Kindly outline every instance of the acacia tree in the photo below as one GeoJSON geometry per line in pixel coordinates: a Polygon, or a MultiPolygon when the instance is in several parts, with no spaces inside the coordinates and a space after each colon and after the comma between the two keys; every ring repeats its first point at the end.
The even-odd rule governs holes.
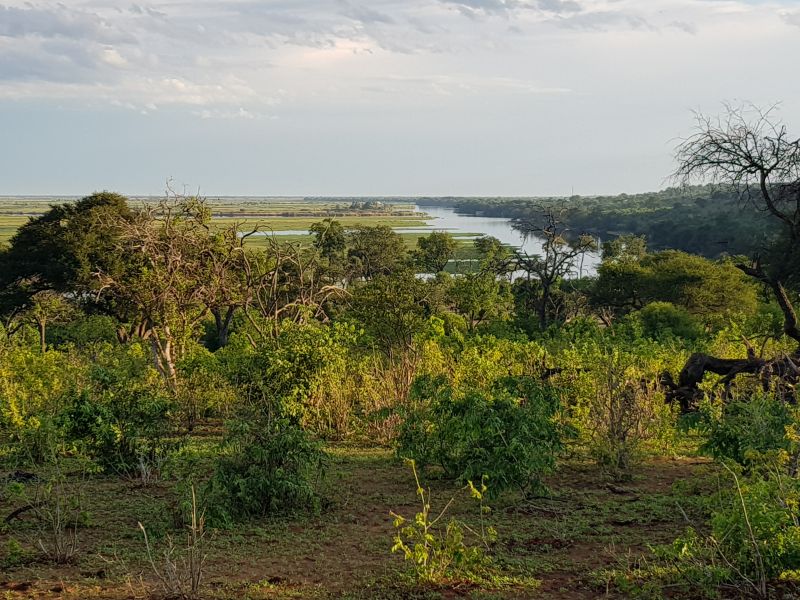
{"type": "Polygon", "coordinates": [[[33,321],[39,330],[42,346],[47,322],[65,313],[68,304],[119,316],[122,308],[97,296],[98,281],[94,274],[100,270],[117,276],[126,268],[127,258],[115,252],[119,231],[117,225],[129,219],[131,215],[125,198],[115,193],[99,192],[70,203],[52,205],[44,214],[29,219],[12,237],[8,248],[0,250],[0,313],[6,323],[6,332],[11,334],[27,321],[33,321]]]}
{"type": "MultiPolygon", "coordinates": [[[[772,292],[784,315],[784,333],[800,344],[800,329],[794,303],[797,298],[790,286],[796,259],[800,254],[800,139],[790,137],[786,126],[775,117],[775,106],[765,111],[754,107],[726,107],[724,115],[714,118],[697,113],[694,133],[680,143],[676,151],[677,166],[674,177],[685,184],[698,180],[725,185],[733,189],[744,203],[749,203],[773,217],[781,232],[782,260],[765,260],[761,254],[754,255],[751,262],[736,264],[740,270],[767,286],[772,292]]],[[[681,373],[678,383],[672,386],[674,395],[678,395],[685,411],[688,407],[706,370],[721,374],[729,381],[738,373],[759,373],[766,377],[769,372],[791,383],[797,380],[799,349],[795,356],[765,361],[749,350],[747,360],[723,360],[700,354],[692,356],[681,373]]]]}
{"type": "Polygon", "coordinates": [[[124,268],[125,258],[114,253],[119,231],[115,225],[131,217],[125,196],[108,192],[99,192],[83,198],[76,202],[52,205],[44,214],[32,218],[12,236],[8,250],[2,253],[2,269],[0,273],[0,285],[11,286],[21,281],[24,289],[30,297],[39,291],[48,290],[81,294],[95,289],[97,283],[94,274],[99,267],[108,272],[118,272],[124,268]]]}
{"type": "Polygon", "coordinates": [[[539,285],[531,287],[533,301],[538,317],[540,330],[545,330],[548,325],[548,311],[554,289],[563,278],[576,272],[578,260],[588,252],[598,249],[596,241],[591,235],[582,234],[572,238],[568,237],[569,230],[564,226],[559,214],[552,208],[542,208],[542,219],[521,221],[514,225],[525,234],[541,239],[542,254],[530,255],[517,251],[515,255],[516,267],[527,274],[528,279],[535,278],[539,285]]]}

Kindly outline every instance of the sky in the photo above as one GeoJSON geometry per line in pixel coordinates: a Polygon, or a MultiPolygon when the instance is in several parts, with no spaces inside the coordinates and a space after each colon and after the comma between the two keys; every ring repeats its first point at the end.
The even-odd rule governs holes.
{"type": "Polygon", "coordinates": [[[103,188],[131,195],[159,195],[168,179],[206,195],[376,196],[399,195],[517,196],[630,193],[663,189],[674,166],[672,156],[677,140],[691,132],[694,111],[718,114],[725,103],[780,104],[777,114],[800,136],[800,0],[163,0],[0,0],[0,195],[86,195],[103,188]]]}

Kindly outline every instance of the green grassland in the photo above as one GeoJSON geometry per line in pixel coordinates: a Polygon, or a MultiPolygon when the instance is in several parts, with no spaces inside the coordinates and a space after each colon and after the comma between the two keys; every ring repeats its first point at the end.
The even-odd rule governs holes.
{"type": "MultiPolygon", "coordinates": [[[[326,218],[337,218],[347,229],[361,225],[417,228],[426,226],[426,214],[414,212],[414,206],[407,203],[388,205],[382,210],[366,210],[350,209],[348,203],[304,201],[296,199],[291,201],[266,199],[255,200],[231,199],[223,200],[209,200],[214,216],[214,222],[223,225],[236,224],[242,232],[255,229],[262,231],[307,231],[312,224],[326,218]]],[[[29,217],[43,214],[52,204],[75,201],[75,198],[22,198],[0,197],[0,242],[7,242],[17,229],[27,221],[29,217]]],[[[152,203],[158,199],[131,199],[131,205],[135,207],[139,203],[152,203]]],[[[286,237],[287,241],[306,240],[308,235],[286,237]]]]}
{"type": "Polygon", "coordinates": [[[0,243],[8,242],[8,241],[21,225],[22,226],[28,220],[28,216],[12,216],[0,212],[0,243]]]}
{"type": "MultiPolygon", "coordinates": [[[[213,222],[220,226],[236,225],[241,232],[257,231],[262,232],[308,231],[312,224],[326,218],[338,219],[346,229],[361,226],[382,226],[419,229],[426,226],[428,219],[425,213],[414,211],[414,205],[405,202],[386,206],[385,210],[370,211],[350,209],[350,203],[318,200],[262,198],[258,199],[226,198],[222,199],[209,199],[214,215],[213,222]]],[[[52,204],[74,201],[74,198],[22,198],[0,197],[0,243],[7,243],[17,230],[32,216],[43,214],[52,204]]],[[[473,234],[460,232],[455,237],[460,244],[454,260],[470,260],[476,257],[472,243],[473,234]]],[[[293,243],[310,243],[312,236],[307,233],[276,236],[280,242],[293,243]]],[[[411,232],[398,231],[409,248],[415,247],[418,239],[426,234],[417,231],[411,232]]],[[[255,235],[248,239],[249,244],[256,247],[266,245],[266,235],[255,235]]],[[[131,204],[157,201],[152,198],[144,199],[132,199],[131,204]]]]}

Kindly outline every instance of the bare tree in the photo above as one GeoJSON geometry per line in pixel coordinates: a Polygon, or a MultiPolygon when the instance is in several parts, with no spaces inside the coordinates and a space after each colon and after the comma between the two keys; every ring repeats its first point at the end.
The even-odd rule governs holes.
{"type": "Polygon", "coordinates": [[[542,240],[542,254],[528,255],[517,251],[515,257],[517,268],[525,272],[529,279],[533,276],[538,282],[538,294],[535,301],[540,327],[543,331],[548,326],[548,309],[551,303],[552,294],[559,281],[571,274],[576,274],[579,260],[588,252],[597,250],[596,240],[590,235],[583,234],[570,238],[569,231],[563,223],[562,218],[563,212],[551,207],[541,207],[541,219],[520,221],[514,225],[526,235],[534,236],[542,240]]]}
{"type": "Polygon", "coordinates": [[[330,283],[317,251],[305,249],[298,243],[281,243],[273,236],[268,236],[263,250],[245,253],[243,257],[242,302],[244,312],[254,331],[263,338],[276,337],[280,331],[280,323],[285,320],[303,322],[310,319],[328,320],[327,305],[331,299],[345,297],[345,289],[330,283]]]}
{"type": "MultiPolygon", "coordinates": [[[[776,116],[776,105],[764,110],[754,106],[734,107],[726,104],[724,115],[713,118],[697,112],[694,133],[679,144],[676,151],[677,167],[673,177],[684,184],[696,181],[717,183],[733,188],[742,200],[773,216],[780,225],[788,245],[790,256],[800,249],[800,139],[792,139],[786,127],[776,116]]],[[[746,360],[723,360],[701,354],[693,354],[682,371],[678,383],[666,382],[685,410],[689,409],[705,372],[710,371],[722,375],[726,385],[739,373],[755,373],[765,381],[776,375],[790,384],[797,380],[800,350],[793,356],[767,360],[757,358],[750,349],[746,360]]],[[[793,301],[796,297],[787,287],[787,270],[785,264],[766,264],[757,253],[749,264],[737,264],[737,268],[770,288],[784,315],[784,334],[800,343],[800,329],[793,301]]]]}
{"type": "MultiPolygon", "coordinates": [[[[697,179],[732,186],[743,200],[770,214],[782,224],[784,231],[793,247],[800,245],[800,139],[791,139],[784,124],[774,118],[775,106],[765,111],[755,107],[739,108],[727,106],[723,117],[713,118],[697,113],[695,132],[677,147],[676,156],[678,166],[674,175],[680,182],[689,183],[697,179]]],[[[768,286],[772,290],[784,316],[784,330],[787,335],[800,343],[800,330],[796,313],[779,269],[766,269],[759,255],[755,256],[751,264],[737,264],[742,271],[768,286]]]]}
{"type": "Polygon", "coordinates": [[[683,184],[698,180],[732,186],[744,200],[767,212],[783,223],[792,240],[800,240],[800,139],[792,139],[783,123],[775,117],[777,105],[764,110],[754,106],[738,107],[726,105],[724,115],[714,118],[696,112],[695,132],[679,144],[676,151],[677,168],[673,176],[683,184]]]}

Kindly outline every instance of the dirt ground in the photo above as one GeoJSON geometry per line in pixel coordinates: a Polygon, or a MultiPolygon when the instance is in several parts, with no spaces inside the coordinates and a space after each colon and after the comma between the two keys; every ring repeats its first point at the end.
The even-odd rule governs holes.
{"type": "MultiPolygon", "coordinates": [[[[571,600],[617,596],[603,578],[602,569],[620,565],[627,557],[648,552],[648,545],[667,543],[683,532],[689,522],[703,520],[696,499],[713,490],[716,480],[712,465],[700,458],[652,459],[637,468],[631,481],[617,485],[602,477],[595,466],[576,460],[566,461],[548,481],[550,496],[530,501],[510,493],[494,501],[488,521],[497,528],[498,538],[491,551],[495,576],[483,582],[456,581],[437,587],[413,585],[401,555],[391,553],[394,531],[390,511],[412,517],[417,510],[413,473],[387,450],[332,447],[324,488],[326,503],[318,516],[254,521],[231,530],[211,531],[207,540],[204,597],[232,599],[336,598],[392,600],[406,598],[470,598],[475,599],[526,598],[571,600]]],[[[78,529],[79,554],[73,564],[55,565],[42,560],[35,550],[36,535],[31,518],[25,515],[0,526],[0,598],[112,598],[116,599],[158,597],[158,582],[149,564],[138,522],[145,523],[154,545],[157,565],[168,534],[183,544],[183,533],[175,527],[177,511],[173,481],[147,485],[116,478],[97,477],[85,482],[87,522],[78,529]],[[9,555],[17,541],[24,550],[22,560],[9,555]]],[[[433,478],[424,481],[432,489],[433,509],[442,507],[455,494],[452,515],[476,526],[476,503],[452,484],[433,478]]],[[[0,522],[18,506],[10,499],[0,495],[0,522]]]]}

